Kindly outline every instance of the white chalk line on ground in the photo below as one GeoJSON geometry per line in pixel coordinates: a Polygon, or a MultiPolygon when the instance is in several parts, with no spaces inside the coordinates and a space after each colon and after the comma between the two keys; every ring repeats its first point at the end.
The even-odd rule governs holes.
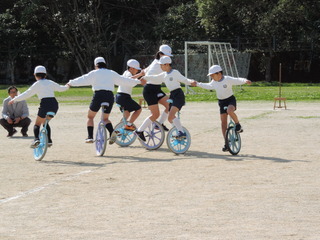
{"type": "Polygon", "coordinates": [[[2,199],[0,200],[0,204],[4,203],[24,197],[43,190],[46,189],[51,186],[56,185],[64,181],[72,180],[73,179],[79,176],[93,172],[93,170],[87,170],[74,174],[70,175],[67,177],[63,179],[50,183],[44,185],[39,187],[34,188],[30,190],[23,192],[20,193],[15,196],[7,198],[2,199]]]}

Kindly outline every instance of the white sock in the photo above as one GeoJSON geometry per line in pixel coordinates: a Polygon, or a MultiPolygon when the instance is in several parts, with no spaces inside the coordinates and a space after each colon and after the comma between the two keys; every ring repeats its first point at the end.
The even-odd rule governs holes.
{"type": "Polygon", "coordinates": [[[176,118],[173,119],[173,123],[175,127],[176,127],[178,131],[184,132],[183,129],[183,127],[182,127],[180,119],[176,117],[176,118]]]}
{"type": "Polygon", "coordinates": [[[160,117],[158,121],[160,124],[163,124],[168,117],[168,113],[164,112],[163,112],[160,117]]]}
{"type": "Polygon", "coordinates": [[[140,132],[144,131],[147,127],[151,125],[152,122],[149,117],[147,118],[146,118],[142,124],[138,129],[137,131],[140,132]]]}

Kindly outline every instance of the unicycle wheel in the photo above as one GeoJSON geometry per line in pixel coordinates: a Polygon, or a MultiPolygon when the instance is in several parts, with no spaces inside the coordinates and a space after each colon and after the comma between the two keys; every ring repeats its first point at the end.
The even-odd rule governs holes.
{"type": "Polygon", "coordinates": [[[95,144],[96,150],[96,154],[99,156],[103,156],[105,152],[107,144],[107,140],[106,142],[107,137],[107,133],[106,129],[104,125],[104,123],[99,123],[99,125],[96,134],[95,144]]]}
{"type": "Polygon", "coordinates": [[[144,135],[146,139],[146,141],[143,141],[139,139],[142,146],[149,150],[155,150],[159,148],[163,143],[165,139],[165,134],[164,130],[162,126],[159,122],[155,121],[146,129],[144,131],[144,135]]]}
{"type": "Polygon", "coordinates": [[[117,144],[122,147],[126,147],[130,145],[135,141],[137,137],[134,133],[135,132],[126,130],[125,131],[124,124],[125,126],[124,122],[121,122],[117,124],[114,129],[118,132],[117,136],[116,143],[117,144]]]}
{"type": "Polygon", "coordinates": [[[34,159],[37,161],[41,161],[44,157],[47,151],[48,145],[48,139],[46,130],[41,130],[39,134],[39,140],[40,142],[37,147],[35,147],[33,151],[34,159]]]}
{"type": "Polygon", "coordinates": [[[191,142],[191,136],[188,130],[187,129],[183,127],[183,131],[186,133],[186,137],[182,138],[177,137],[178,135],[178,131],[176,127],[173,127],[173,128],[169,130],[166,140],[168,148],[174,153],[177,154],[184,154],[190,148],[191,142]]]}
{"type": "Polygon", "coordinates": [[[226,132],[225,143],[226,147],[227,145],[228,150],[232,155],[236,155],[240,152],[241,148],[241,138],[239,133],[235,131],[235,127],[229,127],[226,132]]]}

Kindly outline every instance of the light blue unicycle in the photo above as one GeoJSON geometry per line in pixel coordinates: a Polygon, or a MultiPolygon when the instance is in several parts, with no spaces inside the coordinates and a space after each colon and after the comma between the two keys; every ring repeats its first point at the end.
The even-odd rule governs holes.
{"type": "Polygon", "coordinates": [[[96,154],[99,156],[103,156],[106,150],[107,144],[107,133],[104,121],[103,122],[103,117],[104,109],[108,107],[110,103],[106,102],[102,102],[104,103],[101,103],[101,119],[99,123],[97,128],[95,142],[96,154]]]}
{"type": "Polygon", "coordinates": [[[39,134],[39,140],[40,142],[33,150],[34,159],[37,161],[41,161],[44,157],[47,151],[48,147],[48,139],[47,130],[46,128],[48,123],[55,115],[55,113],[53,112],[47,112],[46,117],[46,119],[44,125],[39,134]]]}
{"type": "MultiPolygon", "coordinates": [[[[184,154],[190,148],[191,142],[191,136],[188,130],[184,127],[183,128],[183,132],[187,135],[184,137],[178,137],[178,131],[176,127],[174,127],[170,129],[167,135],[167,139],[166,140],[168,148],[174,153],[177,154],[184,154]]],[[[168,99],[167,102],[171,103],[173,102],[172,99],[168,99]]],[[[180,110],[178,113],[178,118],[180,118],[180,110]]]]}
{"type": "MultiPolygon", "coordinates": [[[[241,148],[241,139],[240,135],[236,130],[236,126],[234,122],[230,116],[230,122],[228,123],[228,127],[225,134],[225,145],[230,153],[233,155],[237,155],[240,152],[241,148]]],[[[226,109],[227,109],[227,107],[223,108],[226,109]]]]}
{"type": "MultiPolygon", "coordinates": [[[[123,116],[121,120],[114,128],[117,133],[117,135],[116,144],[117,144],[122,147],[126,147],[130,145],[136,140],[137,136],[138,135],[135,135],[133,131],[127,130],[125,129],[125,125],[127,125],[127,121],[124,114],[124,108],[119,105],[117,105],[120,109],[123,114],[123,116]]],[[[135,128],[135,125],[134,126],[135,128]]]]}

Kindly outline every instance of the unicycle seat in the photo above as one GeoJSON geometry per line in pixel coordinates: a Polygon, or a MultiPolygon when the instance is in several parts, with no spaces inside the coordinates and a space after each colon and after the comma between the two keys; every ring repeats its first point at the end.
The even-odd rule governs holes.
{"type": "Polygon", "coordinates": [[[46,114],[48,117],[53,118],[55,116],[55,112],[47,112],[46,114]]]}

